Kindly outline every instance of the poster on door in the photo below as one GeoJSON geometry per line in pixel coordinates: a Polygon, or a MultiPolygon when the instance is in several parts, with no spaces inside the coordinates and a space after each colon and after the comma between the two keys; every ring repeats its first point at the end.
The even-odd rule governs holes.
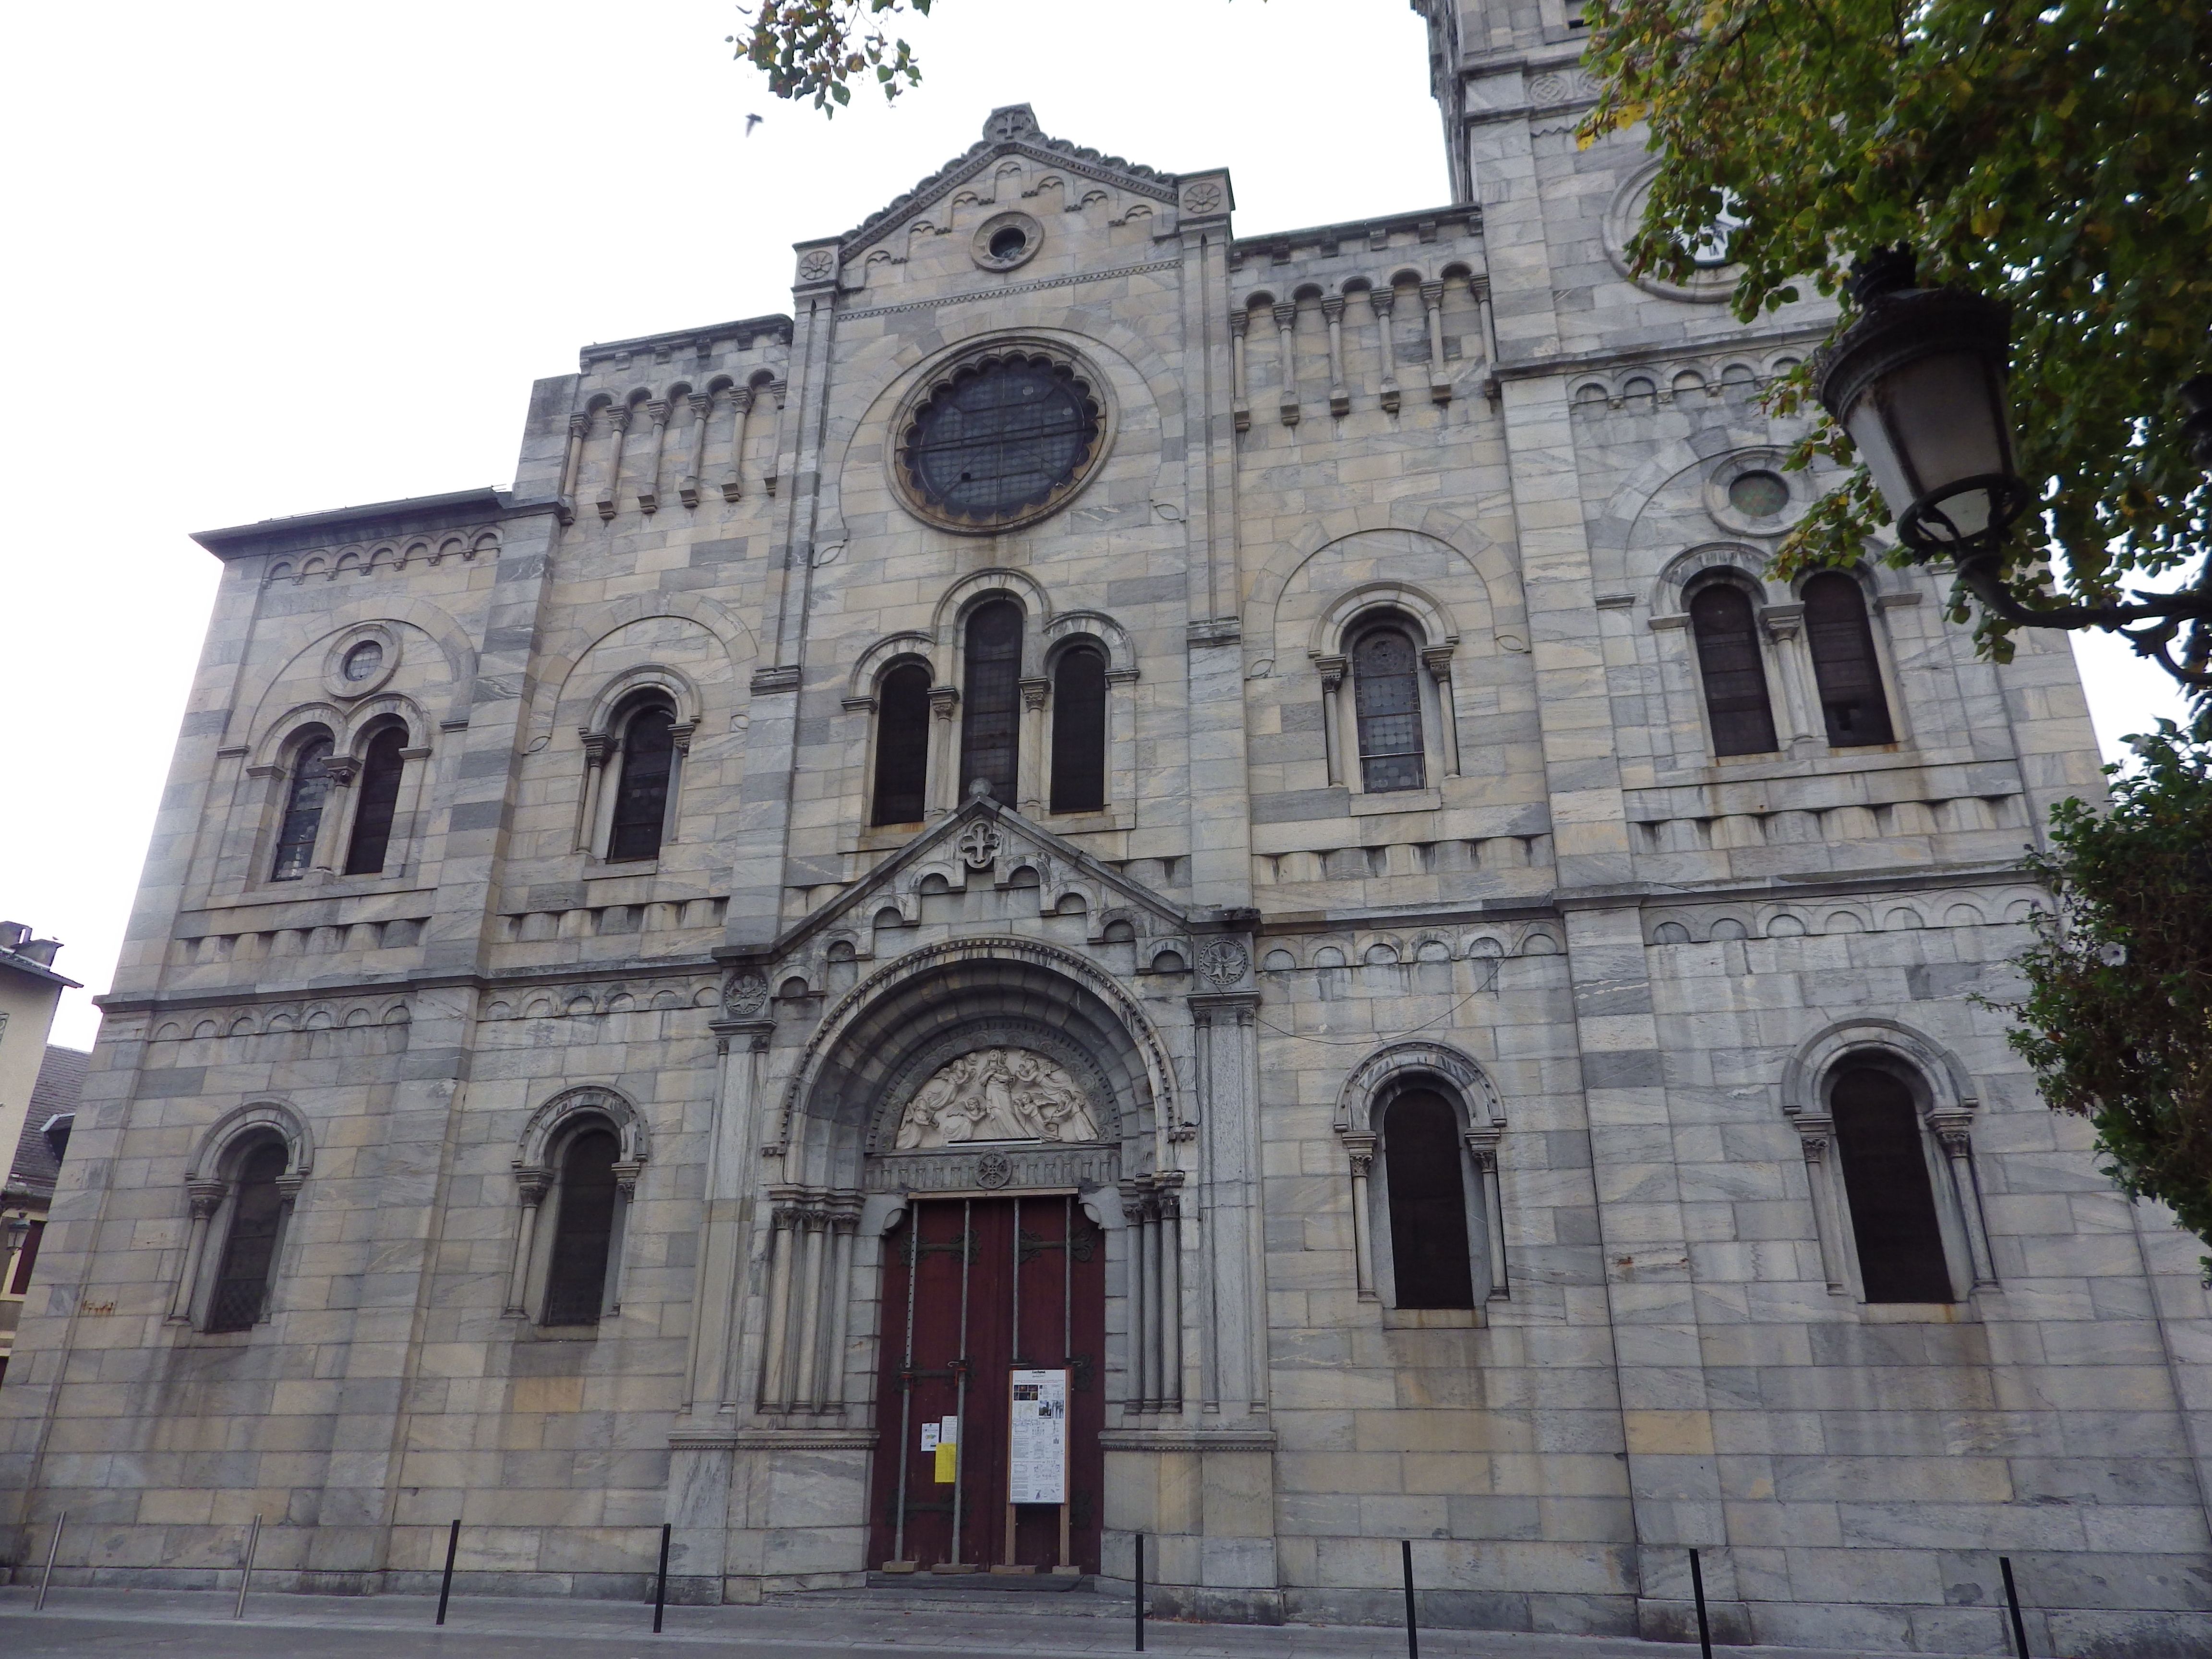
{"type": "Polygon", "coordinates": [[[1060,1504],[1066,1502],[1067,1374],[1065,1369],[1018,1370],[1012,1371],[1009,1445],[1008,1503],[1060,1504]]]}

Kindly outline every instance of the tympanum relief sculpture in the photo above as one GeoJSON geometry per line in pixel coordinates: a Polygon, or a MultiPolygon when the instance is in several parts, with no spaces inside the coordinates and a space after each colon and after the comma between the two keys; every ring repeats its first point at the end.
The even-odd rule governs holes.
{"type": "Polygon", "coordinates": [[[907,1105],[896,1135],[896,1151],[919,1151],[972,1142],[1017,1140],[1078,1142],[1098,1140],[1099,1130],[1083,1092],[1066,1072],[1037,1053],[1020,1048],[993,1048],[959,1057],[939,1070],[907,1105]]]}

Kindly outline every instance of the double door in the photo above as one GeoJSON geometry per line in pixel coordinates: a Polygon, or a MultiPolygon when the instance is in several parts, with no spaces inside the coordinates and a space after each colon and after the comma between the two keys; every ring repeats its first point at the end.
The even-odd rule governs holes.
{"type": "Polygon", "coordinates": [[[886,1237],[878,1442],[872,1496],[872,1565],[910,1561],[919,1568],[1020,1566],[1047,1573],[1063,1565],[1097,1572],[1102,1520],[1104,1237],[1067,1192],[1000,1198],[913,1198],[904,1223],[886,1237]],[[1064,1448],[1058,1503],[1018,1501],[1054,1488],[1048,1458],[1056,1437],[1064,1448]],[[1066,1413],[1055,1428],[1034,1420],[1052,1411],[1057,1395],[1066,1413]]]}

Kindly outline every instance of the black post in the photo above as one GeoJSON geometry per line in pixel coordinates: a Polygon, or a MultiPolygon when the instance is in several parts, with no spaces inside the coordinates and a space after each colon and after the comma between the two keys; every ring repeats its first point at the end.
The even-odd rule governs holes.
{"type": "Polygon", "coordinates": [[[669,1558],[673,1523],[665,1522],[662,1529],[656,1587],[653,1624],[653,1633],[662,1633],[669,1558]]]}
{"type": "Polygon", "coordinates": [[[1689,1552],[1689,1561],[1702,1659],[1711,1659],[1711,1644],[1698,1551],[1692,1548],[1689,1552]]]}
{"type": "Polygon", "coordinates": [[[456,1516],[451,1525],[435,1623],[441,1627],[445,1624],[454,1569],[461,1521],[456,1516]]]}
{"type": "Polygon", "coordinates": [[[1135,1651],[1145,1651],[1145,1619],[1146,1613],[1144,1547],[1144,1535],[1138,1534],[1135,1537],[1134,1614],[1135,1651]]]}
{"type": "Polygon", "coordinates": [[[1403,1540],[1401,1548],[1408,1659],[1419,1659],[1419,1650],[1413,1562],[1410,1540],[1403,1540]]]}
{"type": "Polygon", "coordinates": [[[2029,1659],[2028,1645],[2013,1574],[2008,1558],[2000,1557],[2000,1565],[2008,1607],[2010,1620],[2018,1659],[2029,1659]]]}

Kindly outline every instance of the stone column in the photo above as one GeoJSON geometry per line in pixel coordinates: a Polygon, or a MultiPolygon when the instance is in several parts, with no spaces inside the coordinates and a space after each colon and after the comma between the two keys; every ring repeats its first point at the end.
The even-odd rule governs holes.
{"type": "Polygon", "coordinates": [[[1996,1288],[1997,1280],[1985,1224],[1972,1154],[1969,1120],[1965,1113],[1931,1114],[1930,1126],[1936,1133],[1946,1158],[1956,1205],[1967,1244],[1974,1289],[1996,1288]]]}
{"type": "Polygon", "coordinates": [[[1252,1018],[1259,999],[1255,991],[1200,994],[1188,999],[1199,1030],[1199,1124],[1203,1164],[1197,1193],[1206,1224],[1201,1239],[1201,1273],[1212,1292],[1212,1328],[1200,1334],[1212,1358],[1213,1388],[1202,1409],[1232,1420],[1265,1413],[1267,1406],[1266,1325],[1261,1165],[1258,1129],[1256,1035],[1252,1018]]]}
{"type": "Polygon", "coordinates": [[[796,1256],[801,1242],[799,1231],[802,1220],[804,1189],[779,1185],[769,1190],[772,1208],[768,1276],[768,1316],[759,1395],[761,1410],[779,1413],[788,1407],[792,1392],[789,1380],[791,1354],[790,1322],[796,1256]]]}
{"type": "Polygon", "coordinates": [[[816,1411],[826,1414],[841,1414],[845,1407],[845,1352],[848,1336],[848,1316],[854,1296],[853,1277],[857,1234],[863,1200],[860,1193],[830,1194],[825,1205],[829,1231],[829,1301],[819,1379],[814,1392],[816,1411]]]}
{"type": "Polygon", "coordinates": [[[671,413],[671,406],[665,400],[654,399],[645,405],[651,424],[647,478],[638,494],[641,510],[648,514],[656,512],[659,503],[659,484],[664,454],[667,424],[671,413]]]}
{"type": "Polygon", "coordinates": [[[726,993],[725,1008],[732,1017],[715,1022],[720,1081],[708,1146],[702,1204],[702,1233],[689,1364],[686,1413],[710,1419],[738,1405],[732,1366],[738,1335],[737,1310],[744,1291],[744,1262],[752,1207],[748,1178],[756,1162],[761,1076],[774,1027],[763,1015],[769,1006],[765,981],[739,975],[726,993]]]}
{"type": "Polygon", "coordinates": [[[1250,315],[1248,310],[1239,307],[1231,312],[1230,318],[1232,371],[1232,412],[1234,429],[1241,434],[1249,428],[1249,381],[1247,341],[1250,315]]]}
{"type": "Polygon", "coordinates": [[[342,863],[354,802],[350,787],[360,774],[362,762],[351,756],[334,754],[323,763],[329,783],[319,817],[316,836],[309,865],[310,871],[328,878],[342,863]]]}
{"type": "Polygon", "coordinates": [[[574,501],[584,447],[590,426],[590,416],[584,412],[572,413],[568,419],[568,436],[559,486],[557,515],[563,526],[574,524],[575,516],[574,501]]]}
{"type": "Polygon", "coordinates": [[[1372,1133],[1352,1133],[1343,1136],[1351,1174],[1356,1287],[1361,1300],[1379,1300],[1374,1267],[1370,1180],[1377,1137],[1372,1133]]]}
{"type": "Polygon", "coordinates": [[[1783,696],[1779,713],[1787,732],[1783,744],[1791,753],[1809,752],[1825,744],[1826,730],[1803,635],[1803,605],[1760,605],[1758,615],[1770,644],[1771,679],[1779,682],[1783,696]]]}
{"type": "Polygon", "coordinates": [[[1139,1414],[1149,1412],[1154,1395],[1152,1368],[1154,1289],[1151,1269],[1158,1259],[1148,1245],[1147,1191],[1143,1177],[1124,1178],[1120,1183],[1127,1254],[1128,1355],[1126,1409],[1139,1414]]]}
{"type": "Polygon", "coordinates": [[[1294,301],[1275,303],[1272,311],[1278,328],[1279,369],[1279,413],[1283,424],[1294,425],[1299,422],[1301,410],[1297,377],[1294,331],[1297,307],[1294,301]]]}
{"type": "Polygon", "coordinates": [[[608,734],[579,728],[586,769],[580,798],[574,850],[587,854],[594,851],[599,802],[605,764],[617,746],[608,734]]]}
{"type": "Polygon", "coordinates": [[[1050,689],[1049,679],[1041,676],[1020,679],[1021,722],[1018,749],[1018,793],[1023,813],[1033,818],[1043,817],[1049,797],[1049,756],[1045,739],[1047,711],[1050,689]]]}
{"type": "Polygon", "coordinates": [[[1368,291],[1369,303],[1376,325],[1382,374],[1379,387],[1381,404],[1387,412],[1396,413],[1401,407],[1401,392],[1397,380],[1393,319],[1395,290],[1387,286],[1370,288],[1368,291]]]}
{"type": "Polygon", "coordinates": [[[960,694],[957,686],[948,684],[933,686],[927,694],[932,714],[929,740],[930,750],[925,788],[928,816],[933,819],[956,810],[961,799],[962,782],[957,776],[959,763],[959,727],[957,716],[960,694]]]}
{"type": "Polygon", "coordinates": [[[627,431],[632,412],[627,406],[611,404],[605,410],[610,432],[610,457],[596,502],[598,513],[603,520],[611,520],[617,513],[627,431]]]}
{"type": "Polygon", "coordinates": [[[1800,1133],[1822,1271],[1827,1290],[1832,1294],[1847,1294],[1849,1285],[1832,1168],[1828,1159],[1833,1125],[1827,1118],[1799,1117],[1796,1124],[1800,1133]]]}
{"type": "Polygon", "coordinates": [[[750,416],[755,399],[755,394],[751,387],[732,387],[729,394],[732,412],[732,442],[729,463],[720,486],[726,501],[737,501],[742,498],[742,474],[750,416]]]}
{"type": "Polygon", "coordinates": [[[1432,679],[1437,701],[1444,776],[1461,776],[1461,756],[1450,668],[1455,646],[1450,643],[1428,645],[1421,649],[1421,658],[1432,679]]]}
{"type": "Polygon", "coordinates": [[[1329,380],[1328,400],[1332,416],[1340,416],[1349,413],[1350,401],[1343,368],[1342,319],[1346,304],[1344,297],[1340,295],[1323,297],[1321,305],[1327,327],[1329,380]]]}
{"type": "Polygon", "coordinates": [[[1452,395],[1449,374],[1446,367],[1441,310],[1443,286],[1441,282],[1423,283],[1419,290],[1424,302],[1430,353],[1429,374],[1432,400],[1438,404],[1449,404],[1452,395]]]}
{"type": "Polygon", "coordinates": [[[187,1188],[190,1212],[189,1230],[179,1279],[174,1288],[167,1322],[188,1325],[204,1257],[211,1218],[228,1194],[228,1182],[218,1180],[191,1182],[187,1188]]]}
{"type": "Polygon", "coordinates": [[[1184,1395],[1182,1329],[1181,1188],[1184,1178],[1181,1170],[1164,1170],[1155,1176],[1161,1266],[1159,1278],[1159,1408],[1164,1412],[1182,1412],[1184,1395]]]}
{"type": "Polygon", "coordinates": [[[1348,781],[1348,768],[1342,726],[1341,690],[1348,666],[1347,658],[1339,655],[1329,655],[1313,659],[1320,677],[1323,702],[1323,729],[1326,775],[1330,786],[1343,785],[1348,781]]]}
{"type": "Polygon", "coordinates": [[[503,1316],[508,1317],[527,1317],[527,1281],[535,1245],[535,1233],[543,1200],[550,1187],[553,1171],[541,1167],[526,1166],[517,1161],[513,1168],[517,1183],[520,1211],[503,1316]]]}
{"type": "Polygon", "coordinates": [[[1467,1131],[1466,1140],[1475,1169],[1484,1212],[1491,1276],[1486,1300],[1500,1302],[1510,1300],[1502,1208],[1502,1192],[1498,1165],[1503,1125],[1492,1121],[1467,1131]]]}
{"type": "Polygon", "coordinates": [[[775,446],[769,466],[763,481],[768,493],[772,496],[776,494],[781,477],[784,471],[784,446],[786,436],[784,413],[787,404],[788,382],[779,379],[765,388],[775,401],[775,446]]]}
{"type": "Polygon", "coordinates": [[[711,393],[693,392],[687,395],[687,402],[693,416],[685,471],[679,483],[678,497],[681,504],[688,507],[697,507],[700,498],[700,486],[708,426],[711,416],[713,400],[711,393]]]}

